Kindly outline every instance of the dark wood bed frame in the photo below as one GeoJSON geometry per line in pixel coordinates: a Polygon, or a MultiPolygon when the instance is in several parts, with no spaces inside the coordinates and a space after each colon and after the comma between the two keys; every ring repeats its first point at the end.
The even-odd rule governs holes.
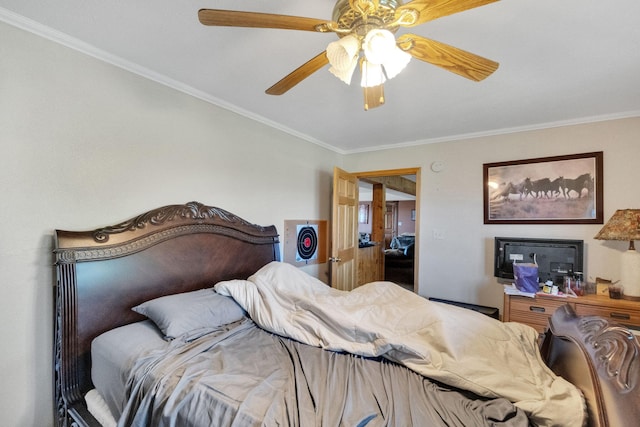
{"type": "Polygon", "coordinates": [[[584,394],[588,415],[588,427],[628,427],[640,425],[640,346],[636,337],[629,329],[600,316],[577,316],[569,304],[557,309],[551,317],[549,328],[541,349],[542,356],[549,367],[556,373],[576,385],[584,394]]]}
{"type": "Polygon", "coordinates": [[[55,231],[55,253],[57,278],[54,363],[54,393],[57,425],[62,426],[100,426],[87,410],[83,395],[92,388],[90,350],[91,340],[107,330],[144,319],[130,308],[154,297],[211,287],[220,280],[248,277],[269,262],[280,259],[278,232],[274,226],[264,227],[252,224],[225,210],[193,202],[183,205],[172,205],[153,210],[116,225],[85,232],[55,231]]]}
{"type": "MultiPolygon", "coordinates": [[[[280,260],[278,232],[274,226],[264,227],[250,223],[227,211],[195,202],[182,205],[170,205],[147,212],[119,224],[83,232],[55,230],[56,300],[54,342],[54,406],[57,426],[100,426],[87,409],[84,396],[92,388],[90,348],[92,339],[105,331],[144,319],[130,309],[137,304],[160,296],[210,287],[222,279],[246,278],[271,261],[280,260]]],[[[638,342],[628,330],[596,317],[580,318],[567,307],[554,313],[542,350],[548,365],[557,373],[578,386],[585,394],[591,426],[625,426],[640,419],[640,367],[638,342]]]]}

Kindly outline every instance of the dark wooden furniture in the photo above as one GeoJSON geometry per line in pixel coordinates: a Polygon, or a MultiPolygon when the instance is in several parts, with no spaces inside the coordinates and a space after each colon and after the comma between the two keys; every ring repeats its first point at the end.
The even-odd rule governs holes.
{"type": "Polygon", "coordinates": [[[153,210],[116,225],[85,232],[55,231],[56,271],[57,275],[54,364],[54,392],[57,426],[99,426],[98,422],[89,414],[83,396],[92,388],[90,350],[91,340],[101,333],[119,326],[142,320],[142,316],[131,311],[131,307],[156,297],[213,286],[217,281],[238,278],[246,278],[271,261],[280,260],[278,233],[274,226],[264,227],[252,224],[224,210],[193,202],[183,205],[172,205],[153,210]]]}
{"type": "Polygon", "coordinates": [[[581,316],[576,313],[570,304],[565,304],[558,308],[549,319],[549,328],[542,346],[542,354],[548,366],[557,374],[567,379],[583,391],[586,403],[588,415],[588,426],[593,427],[637,426],[640,419],[640,347],[637,337],[628,329],[604,317],[591,315],[581,316]]]}
{"type": "Polygon", "coordinates": [[[504,294],[504,310],[503,321],[513,321],[527,324],[533,327],[541,333],[547,329],[549,322],[549,318],[558,308],[567,304],[571,306],[578,315],[597,315],[614,322],[640,329],[640,303],[621,299],[611,299],[606,296],[591,295],[591,294],[576,298],[561,298],[553,296],[538,295],[534,298],[504,294]]]}
{"type": "Polygon", "coordinates": [[[384,250],[385,280],[403,284],[414,285],[414,280],[415,236],[399,236],[394,239],[397,243],[397,247],[384,250]]]}
{"type": "MultiPolygon", "coordinates": [[[[92,388],[90,347],[92,339],[107,330],[144,319],[130,308],[155,297],[210,287],[219,281],[247,277],[269,262],[280,259],[278,234],[274,226],[263,227],[252,224],[222,209],[191,202],[184,205],[170,205],[144,213],[119,224],[85,232],[55,231],[55,267],[57,276],[54,342],[54,375],[56,422],[58,426],[99,426],[86,407],[84,396],[92,388]]],[[[640,405],[638,387],[640,373],[639,344],[626,329],[598,316],[576,316],[568,306],[556,311],[550,321],[551,326],[543,347],[543,354],[553,370],[581,388],[587,399],[592,427],[630,425],[619,422],[639,419],[640,405]],[[585,381],[585,373],[589,373],[589,381],[585,381]]]]}
{"type": "Polygon", "coordinates": [[[428,300],[457,306],[475,311],[493,318],[500,321],[499,309],[495,307],[484,306],[480,305],[461,302],[437,298],[430,297],[428,300]]]}

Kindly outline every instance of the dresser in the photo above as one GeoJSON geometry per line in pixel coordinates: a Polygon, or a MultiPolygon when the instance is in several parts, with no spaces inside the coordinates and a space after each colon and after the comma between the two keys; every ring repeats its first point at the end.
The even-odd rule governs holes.
{"type": "Polygon", "coordinates": [[[640,330],[640,302],[621,299],[611,299],[606,296],[588,295],[575,298],[564,298],[552,296],[538,295],[534,298],[504,294],[503,322],[520,322],[534,327],[538,332],[543,333],[548,326],[548,319],[557,308],[565,304],[570,304],[578,315],[594,315],[603,317],[610,320],[640,330]]]}

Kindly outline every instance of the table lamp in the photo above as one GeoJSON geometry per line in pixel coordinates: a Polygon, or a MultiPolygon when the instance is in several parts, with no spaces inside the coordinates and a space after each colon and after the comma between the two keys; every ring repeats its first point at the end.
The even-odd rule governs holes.
{"type": "Polygon", "coordinates": [[[640,252],[635,251],[634,240],[640,240],[640,209],[622,209],[616,211],[611,218],[598,233],[594,238],[601,240],[620,240],[629,241],[629,247],[627,251],[623,253],[621,263],[620,281],[623,288],[623,298],[636,301],[640,301],[640,252]]]}

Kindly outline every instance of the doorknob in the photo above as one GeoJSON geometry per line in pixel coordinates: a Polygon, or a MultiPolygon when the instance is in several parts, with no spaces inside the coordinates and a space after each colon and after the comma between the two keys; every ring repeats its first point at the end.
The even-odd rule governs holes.
{"type": "Polygon", "coordinates": [[[341,262],[341,259],[337,257],[330,257],[329,260],[331,262],[341,262]]]}

